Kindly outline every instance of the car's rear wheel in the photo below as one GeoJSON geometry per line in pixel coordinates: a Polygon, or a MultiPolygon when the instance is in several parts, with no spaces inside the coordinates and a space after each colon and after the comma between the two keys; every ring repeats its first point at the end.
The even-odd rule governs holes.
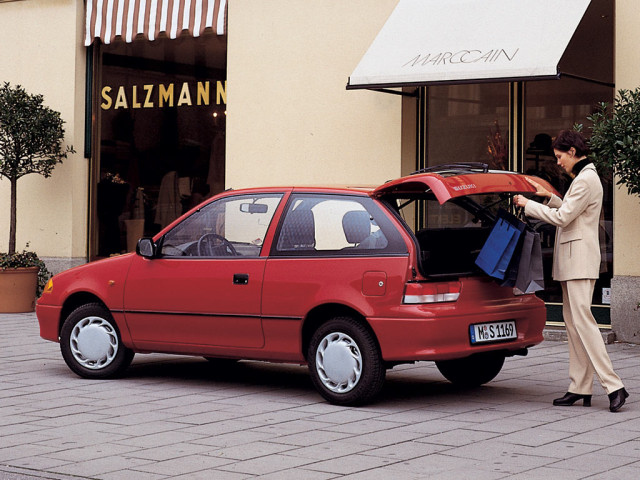
{"type": "Polygon", "coordinates": [[[437,361],[436,365],[438,369],[447,380],[456,385],[468,388],[476,387],[489,382],[495,378],[502,369],[505,359],[505,354],[493,352],[475,354],[465,358],[443,361],[437,361]]]}
{"type": "Polygon", "coordinates": [[[354,319],[349,317],[336,317],[321,325],[313,334],[308,350],[308,360],[312,382],[321,395],[331,403],[341,405],[354,405],[366,403],[375,397],[382,388],[386,373],[378,344],[372,332],[354,319]]]}
{"type": "Polygon", "coordinates": [[[60,346],[63,358],[70,369],[81,377],[97,379],[113,377],[118,375],[129,366],[135,353],[123,344],[116,323],[108,310],[100,304],[96,303],[82,305],[75,309],[67,318],[62,327],[60,335],[60,346]]]}

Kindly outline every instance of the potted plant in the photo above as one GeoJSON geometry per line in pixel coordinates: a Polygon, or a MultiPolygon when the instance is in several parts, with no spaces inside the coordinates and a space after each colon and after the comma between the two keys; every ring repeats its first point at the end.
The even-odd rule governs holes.
{"type": "Polygon", "coordinates": [[[26,251],[16,253],[17,195],[17,180],[27,174],[34,173],[49,177],[56,164],[61,163],[69,153],[74,153],[73,147],[63,145],[64,134],[63,121],[59,113],[43,105],[43,96],[29,94],[20,85],[13,87],[6,81],[0,88],[0,177],[4,177],[10,181],[10,220],[8,253],[0,253],[0,282],[5,282],[0,284],[0,312],[33,311],[38,286],[42,287],[49,273],[35,252],[26,251]],[[24,276],[31,277],[31,280],[23,281],[24,276]]]}
{"type": "MultiPolygon", "coordinates": [[[[640,196],[640,89],[631,90],[621,89],[616,94],[613,104],[605,102],[598,104],[594,113],[587,118],[592,122],[589,144],[591,150],[590,159],[596,164],[603,175],[614,175],[617,185],[625,186],[630,195],[640,196]]],[[[613,306],[611,315],[617,317],[617,335],[622,338],[636,340],[640,332],[636,318],[632,319],[628,314],[628,309],[639,310],[640,306],[638,299],[625,295],[620,295],[613,306]]],[[[612,288],[620,288],[620,292],[626,290],[637,291],[637,281],[629,280],[618,280],[614,277],[612,281],[612,288]],[[622,282],[616,287],[615,281],[622,282]]]]}
{"type": "Polygon", "coordinates": [[[613,106],[605,102],[599,104],[595,113],[587,118],[592,122],[591,133],[589,143],[591,150],[590,157],[596,165],[603,167],[605,171],[612,171],[617,177],[617,184],[626,186],[630,194],[640,195],[640,88],[632,91],[623,89],[618,91],[613,106]]]}

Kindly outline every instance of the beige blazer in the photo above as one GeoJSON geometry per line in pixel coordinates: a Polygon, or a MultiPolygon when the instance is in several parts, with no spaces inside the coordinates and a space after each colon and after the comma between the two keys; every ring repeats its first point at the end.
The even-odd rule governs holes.
{"type": "Polygon", "coordinates": [[[543,221],[557,227],[555,243],[552,276],[555,281],[564,281],[578,279],[598,279],[601,261],[601,254],[599,242],[599,224],[603,195],[602,185],[594,164],[587,164],[573,180],[563,200],[553,194],[546,205],[531,201],[527,202],[525,209],[526,215],[543,221]]]}

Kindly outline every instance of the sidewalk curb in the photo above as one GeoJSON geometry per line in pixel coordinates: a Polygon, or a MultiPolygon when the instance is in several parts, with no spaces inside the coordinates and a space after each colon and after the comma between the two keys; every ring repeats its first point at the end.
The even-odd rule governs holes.
{"type": "MultiPolygon", "coordinates": [[[[547,326],[543,331],[543,336],[546,341],[561,341],[565,342],[568,341],[566,329],[563,327],[557,327],[547,326]]],[[[605,344],[612,344],[616,341],[616,337],[615,332],[609,329],[600,329],[603,340],[605,344]]]]}

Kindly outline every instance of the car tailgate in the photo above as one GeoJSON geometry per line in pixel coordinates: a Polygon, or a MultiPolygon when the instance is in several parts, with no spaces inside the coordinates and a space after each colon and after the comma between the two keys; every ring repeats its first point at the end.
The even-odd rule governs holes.
{"type": "Polygon", "coordinates": [[[511,172],[499,171],[489,171],[485,173],[467,173],[456,175],[446,176],[435,173],[419,173],[388,182],[375,189],[372,195],[377,198],[392,194],[405,194],[414,195],[431,191],[441,205],[450,199],[477,194],[497,193],[530,194],[535,193],[536,189],[526,180],[529,178],[545,187],[549,191],[557,194],[556,190],[546,181],[540,178],[511,172]]]}

